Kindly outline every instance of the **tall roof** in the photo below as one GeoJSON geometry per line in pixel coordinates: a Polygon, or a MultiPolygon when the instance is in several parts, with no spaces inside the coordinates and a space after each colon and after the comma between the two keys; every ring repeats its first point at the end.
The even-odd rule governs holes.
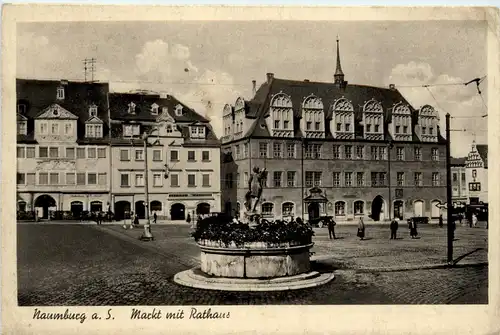
{"type": "Polygon", "coordinates": [[[484,163],[484,167],[487,168],[488,168],[488,145],[481,144],[477,144],[479,145],[476,145],[477,150],[482,159],[484,163]]]}
{"type": "MultiPolygon", "coordinates": [[[[17,103],[25,106],[25,110],[22,115],[28,119],[28,135],[24,136],[18,137],[18,141],[27,141],[33,138],[34,123],[33,119],[44,111],[49,105],[56,104],[78,117],[77,124],[78,139],[83,138],[84,134],[84,123],[90,118],[89,107],[94,104],[97,106],[97,115],[106,125],[108,120],[108,108],[107,97],[109,90],[109,83],[74,82],[62,80],[46,80],[24,79],[16,79],[16,87],[17,103]],[[57,99],[57,90],[60,86],[64,88],[64,99],[57,99]]],[[[106,133],[106,126],[104,130],[106,133]]]]}
{"type": "MultiPolygon", "coordinates": [[[[362,119],[363,106],[370,100],[373,99],[381,103],[384,109],[384,116],[386,140],[390,138],[390,134],[387,130],[387,123],[391,122],[392,114],[392,107],[400,102],[408,105],[412,114],[414,121],[418,116],[418,111],[414,109],[397,89],[350,84],[342,87],[332,82],[325,82],[303,81],[275,78],[270,79],[272,80],[263,83],[257,91],[253,99],[247,103],[251,107],[247,112],[247,117],[257,119],[252,125],[245,137],[254,136],[270,136],[270,132],[264,119],[269,115],[269,106],[272,98],[275,94],[284,93],[291,97],[294,116],[298,120],[302,115],[302,104],[305,98],[312,94],[321,99],[323,103],[327,122],[332,119],[333,112],[330,108],[337,99],[345,98],[351,102],[354,108],[356,120],[362,119]]],[[[298,122],[294,122],[295,129],[294,129],[296,137],[302,136],[298,122]]],[[[326,138],[333,137],[328,126],[326,132],[326,138]]],[[[439,135],[439,142],[445,141],[439,133],[439,135]]],[[[418,141],[418,137],[414,134],[414,140],[418,141]]]]}
{"type": "Polygon", "coordinates": [[[170,115],[177,122],[192,122],[197,121],[207,123],[209,120],[196,112],[196,111],[180,101],[170,94],[163,98],[160,94],[128,93],[109,93],[109,100],[111,119],[120,120],[151,121],[155,121],[158,116],[151,113],[151,108],[153,104],[157,104],[159,107],[159,113],[161,113],[163,107],[167,107],[170,115]],[[135,104],[135,114],[128,113],[128,106],[131,102],[135,104]],[[177,105],[181,105],[183,113],[179,116],[175,114],[175,109],[177,105]]]}
{"type": "Polygon", "coordinates": [[[466,157],[462,157],[454,158],[456,157],[451,157],[450,162],[451,166],[465,166],[466,160],[467,159],[466,157]]]}

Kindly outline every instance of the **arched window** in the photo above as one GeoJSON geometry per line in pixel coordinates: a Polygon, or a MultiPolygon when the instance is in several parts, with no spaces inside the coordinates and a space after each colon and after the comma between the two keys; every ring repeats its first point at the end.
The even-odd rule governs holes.
{"type": "Polygon", "coordinates": [[[345,216],[345,202],[341,201],[339,201],[335,203],[335,216],[345,216]]]}
{"type": "Polygon", "coordinates": [[[348,139],[354,137],[354,108],[351,102],[343,97],[334,102],[331,108],[333,111],[330,128],[335,137],[335,138],[348,139]]]}
{"type": "Polygon", "coordinates": [[[271,203],[265,203],[263,204],[262,205],[262,215],[265,216],[271,216],[273,215],[273,211],[274,205],[271,203]]]}
{"type": "Polygon", "coordinates": [[[294,215],[294,204],[290,202],[286,202],[282,204],[282,216],[290,216],[294,215]]]}
{"type": "Polygon", "coordinates": [[[379,140],[383,139],[383,108],[380,102],[376,101],[375,99],[371,99],[364,104],[363,109],[364,135],[366,139],[379,140]]]}
{"type": "Polygon", "coordinates": [[[271,128],[273,131],[273,136],[288,137],[293,136],[293,115],[292,102],[290,97],[282,92],[281,92],[272,96],[271,105],[270,103],[271,128]]]}
{"type": "Polygon", "coordinates": [[[392,129],[392,133],[395,140],[411,140],[412,133],[411,120],[411,113],[410,109],[408,105],[403,103],[404,102],[396,103],[392,109],[392,120],[391,125],[392,129]]]}
{"type": "Polygon", "coordinates": [[[414,202],[414,215],[417,217],[422,217],[423,215],[423,204],[424,204],[422,200],[418,200],[414,202]]]}
{"type": "Polygon", "coordinates": [[[364,213],[364,202],[360,200],[354,202],[354,214],[357,215],[363,215],[364,213]]]}
{"type": "Polygon", "coordinates": [[[418,116],[419,120],[418,121],[420,128],[420,132],[419,136],[422,141],[433,142],[437,141],[437,131],[433,131],[437,128],[439,121],[439,116],[437,112],[433,107],[429,105],[424,105],[420,110],[418,116]]]}
{"type": "Polygon", "coordinates": [[[313,95],[310,95],[304,99],[302,106],[302,118],[304,121],[302,125],[303,130],[307,137],[312,138],[320,138],[324,137],[325,126],[323,108],[323,104],[320,98],[313,95]]]}

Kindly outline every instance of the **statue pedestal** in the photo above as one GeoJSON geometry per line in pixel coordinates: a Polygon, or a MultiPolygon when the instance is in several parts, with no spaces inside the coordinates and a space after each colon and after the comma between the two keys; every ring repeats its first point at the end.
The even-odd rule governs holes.
{"type": "Polygon", "coordinates": [[[259,224],[261,218],[261,214],[256,211],[245,211],[243,214],[242,222],[249,225],[251,227],[253,227],[259,224]]]}

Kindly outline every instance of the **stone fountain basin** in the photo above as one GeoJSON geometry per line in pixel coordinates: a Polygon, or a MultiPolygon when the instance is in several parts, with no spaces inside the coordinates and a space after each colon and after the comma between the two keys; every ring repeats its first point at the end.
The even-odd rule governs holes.
{"type": "Polygon", "coordinates": [[[272,278],[290,276],[296,275],[310,271],[310,256],[309,252],[314,243],[310,243],[305,245],[295,245],[298,243],[286,243],[269,246],[265,243],[258,242],[246,243],[241,247],[237,247],[233,244],[227,248],[216,241],[203,240],[198,242],[201,252],[201,271],[211,276],[233,278],[272,278]]]}

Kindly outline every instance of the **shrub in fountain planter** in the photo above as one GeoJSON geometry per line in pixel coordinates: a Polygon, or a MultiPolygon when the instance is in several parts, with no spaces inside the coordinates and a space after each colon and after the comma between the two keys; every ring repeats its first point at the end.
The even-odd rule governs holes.
{"type": "Polygon", "coordinates": [[[314,233],[310,226],[294,222],[288,223],[280,221],[273,222],[264,220],[254,227],[240,222],[235,222],[227,217],[218,216],[204,219],[200,221],[192,235],[201,248],[201,270],[208,274],[223,277],[254,278],[261,278],[278,277],[299,274],[310,270],[309,257],[309,250],[312,246],[312,237],[314,233]]]}

